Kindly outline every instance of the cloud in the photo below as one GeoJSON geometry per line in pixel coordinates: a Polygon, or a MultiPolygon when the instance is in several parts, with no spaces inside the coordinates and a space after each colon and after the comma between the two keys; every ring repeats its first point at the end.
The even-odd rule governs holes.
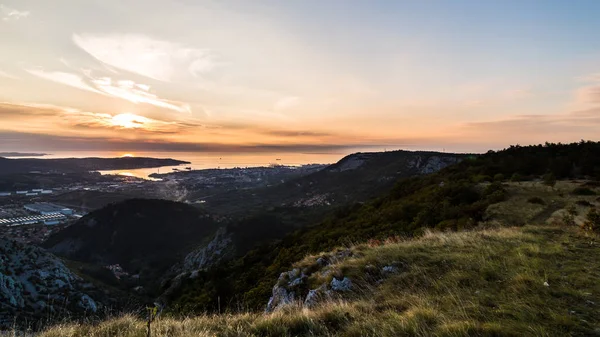
{"type": "Polygon", "coordinates": [[[0,71],[0,77],[16,80],[19,80],[20,78],[16,76],[12,75],[1,70],[0,71]]]}
{"type": "Polygon", "coordinates": [[[100,35],[86,34],[74,34],[72,38],[76,45],[98,60],[113,67],[128,71],[157,80],[168,82],[177,79],[192,76],[199,76],[214,69],[216,65],[213,54],[207,50],[192,48],[175,43],[156,39],[143,35],[127,34],[100,35]]]}
{"type": "MultiPolygon", "coordinates": [[[[349,152],[357,148],[356,144],[351,145],[345,144],[306,144],[302,143],[282,144],[265,144],[257,143],[240,145],[212,142],[193,143],[189,142],[172,142],[161,140],[130,140],[99,137],[74,137],[27,133],[0,131],[0,148],[17,150],[36,149],[48,151],[71,150],[95,150],[156,152],[194,152],[198,151],[207,152],[233,153],[250,152],[256,153],[285,152],[310,153],[328,153],[342,151],[349,152]]],[[[365,144],[359,146],[363,148],[378,148],[382,145],[365,144]]]]}
{"type": "Polygon", "coordinates": [[[102,95],[123,99],[136,104],[143,103],[150,104],[155,106],[180,112],[191,113],[191,107],[186,103],[159,98],[157,95],[150,93],[150,86],[129,80],[114,80],[109,77],[92,77],[92,70],[86,69],[82,70],[84,77],[76,74],[57,71],[45,71],[39,67],[35,69],[24,69],[29,73],[35,76],[55,82],[102,95]]]}
{"type": "Polygon", "coordinates": [[[45,71],[40,68],[35,69],[24,69],[29,73],[35,76],[55,82],[59,83],[83,90],[93,92],[98,94],[105,95],[102,92],[92,87],[85,82],[83,78],[75,74],[57,71],[45,71]]]}
{"type": "Polygon", "coordinates": [[[325,132],[306,131],[286,130],[266,130],[259,133],[266,135],[270,135],[280,137],[295,137],[293,138],[300,137],[327,137],[334,136],[334,134],[325,132]]]}
{"type": "Polygon", "coordinates": [[[101,77],[103,78],[92,79],[91,81],[97,89],[108,95],[124,99],[133,103],[145,103],[164,108],[180,112],[185,112],[190,113],[191,109],[189,105],[184,103],[162,99],[149,92],[151,86],[143,84],[139,84],[129,80],[125,80],[115,81],[108,77],[101,77]]]}
{"type": "Polygon", "coordinates": [[[19,20],[19,19],[28,17],[31,13],[28,11],[22,11],[7,7],[1,4],[0,5],[0,15],[3,21],[19,20]]]}
{"type": "Polygon", "coordinates": [[[501,140],[505,143],[536,143],[548,141],[571,141],[579,139],[598,139],[598,130],[600,130],[600,109],[589,109],[566,114],[550,115],[522,115],[503,120],[472,123],[465,124],[460,130],[463,137],[473,136],[477,139],[481,137],[491,140],[501,140]]]}
{"type": "Polygon", "coordinates": [[[300,98],[295,96],[288,96],[280,99],[275,103],[274,108],[276,110],[285,110],[295,106],[299,104],[300,98]]]}
{"type": "Polygon", "coordinates": [[[20,123],[25,123],[33,127],[33,123],[45,125],[47,132],[70,131],[83,128],[114,131],[125,130],[135,133],[160,134],[174,134],[179,133],[185,130],[202,126],[190,122],[182,123],[170,121],[164,121],[130,113],[114,114],[90,112],[68,107],[63,107],[47,104],[25,103],[6,103],[0,102],[0,116],[2,117],[4,126],[9,126],[16,121],[20,123]]]}
{"type": "Polygon", "coordinates": [[[575,93],[575,98],[577,103],[588,104],[600,104],[600,85],[590,85],[592,86],[587,86],[577,89],[575,93]]]}

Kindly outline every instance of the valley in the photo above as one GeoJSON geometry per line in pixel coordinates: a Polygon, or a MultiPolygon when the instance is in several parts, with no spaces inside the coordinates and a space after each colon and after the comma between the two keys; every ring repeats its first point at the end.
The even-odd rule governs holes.
{"type": "MultiPolygon", "coordinates": [[[[43,198],[82,212],[83,216],[49,233],[42,241],[18,243],[46,256],[72,276],[48,275],[49,283],[68,278],[73,286],[43,289],[46,295],[69,289],[63,309],[75,322],[83,318],[78,296],[97,307],[93,321],[125,310],[141,313],[145,303],[154,303],[164,316],[155,329],[179,326],[178,317],[198,315],[194,320],[208,326],[207,335],[221,335],[245,321],[242,335],[270,336],[308,334],[347,335],[368,334],[369,329],[382,330],[390,316],[398,317],[390,332],[411,331],[424,336],[443,332],[493,334],[497,326],[509,326],[516,335],[523,332],[526,312],[512,304],[515,298],[531,295],[531,302],[540,297],[547,282],[565,296],[559,302],[546,298],[556,308],[546,314],[556,318],[563,309],[583,300],[598,303],[592,275],[567,268],[561,275],[560,266],[573,263],[578,253],[545,242],[550,237],[568,247],[570,240],[595,242],[600,225],[595,212],[600,208],[599,157],[582,154],[600,153],[599,143],[584,142],[510,148],[481,155],[471,155],[400,151],[353,154],[330,166],[283,167],[176,172],[160,176],[161,181],[131,180],[113,188],[67,191],[43,198]],[[560,275],[578,279],[581,294],[568,293],[560,275]],[[492,310],[503,306],[520,313],[514,318],[499,316],[492,310]],[[534,269],[549,261],[562,261],[553,269],[534,269]],[[455,303],[442,289],[449,289],[465,303],[455,303]],[[556,252],[523,258],[531,250],[556,252]],[[323,318],[343,312],[338,321],[332,322],[323,318]],[[231,314],[220,318],[201,315],[222,312],[231,314]],[[214,198],[196,197],[214,190],[214,198]],[[463,317],[449,314],[460,307],[463,317]],[[506,295],[502,299],[492,296],[499,291],[506,295]],[[159,194],[161,189],[170,190],[172,194],[159,194]],[[186,190],[183,194],[173,193],[175,189],[186,190]],[[488,309],[481,301],[493,303],[488,309]],[[512,264],[516,269],[501,269],[512,264]]],[[[36,258],[11,257],[23,265],[16,273],[14,266],[4,271],[4,297],[28,305],[33,322],[46,310],[28,288],[31,276],[19,270],[34,270],[36,258]]],[[[559,318],[567,323],[559,327],[535,320],[537,331],[560,329],[565,332],[591,332],[599,322],[591,318],[592,303],[573,309],[578,315],[559,318]]],[[[118,332],[125,336],[138,334],[141,322],[134,315],[100,323],[108,328],[127,319],[129,327],[118,332]]],[[[82,336],[78,327],[46,329],[44,336],[82,336]]],[[[193,321],[176,329],[195,331],[193,321]]],[[[11,300],[8,305],[14,313],[20,308],[11,300]]],[[[597,254],[593,243],[586,254],[597,254]]]]}

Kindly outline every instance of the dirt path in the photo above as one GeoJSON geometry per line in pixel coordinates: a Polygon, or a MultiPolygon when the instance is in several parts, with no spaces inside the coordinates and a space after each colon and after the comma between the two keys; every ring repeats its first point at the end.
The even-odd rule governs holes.
{"type": "Polygon", "coordinates": [[[565,207],[566,203],[562,201],[553,201],[540,212],[533,217],[530,221],[531,224],[545,224],[546,222],[550,217],[553,213],[565,207]]]}

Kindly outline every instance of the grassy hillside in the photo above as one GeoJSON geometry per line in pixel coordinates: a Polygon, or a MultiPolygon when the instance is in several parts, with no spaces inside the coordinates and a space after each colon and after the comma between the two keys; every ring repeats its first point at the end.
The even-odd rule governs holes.
{"type": "MultiPolygon", "coordinates": [[[[216,299],[221,298],[221,306],[259,310],[263,308],[270,295],[274,280],[302,256],[332,249],[336,246],[399,235],[409,237],[422,234],[426,228],[441,230],[466,230],[475,228],[484,222],[492,220],[491,206],[510,198],[512,193],[507,183],[524,184],[535,179],[544,192],[560,192],[560,185],[550,186],[554,178],[597,177],[600,166],[600,143],[582,142],[572,144],[552,144],[524,147],[512,147],[503,151],[493,152],[466,160],[430,175],[400,179],[391,191],[367,203],[358,203],[338,209],[333,215],[318,223],[290,234],[277,243],[264,245],[250,251],[246,255],[227,264],[200,272],[197,278],[187,280],[178,293],[173,294],[170,310],[184,313],[216,311],[218,304],[216,299]],[[542,185],[542,177],[549,185],[542,185]]],[[[569,195],[574,191],[564,190],[562,196],[569,195]]],[[[519,224],[513,221],[510,225],[519,224]]]]}
{"type": "MultiPolygon", "coordinates": [[[[154,335],[161,336],[293,336],[307,335],[330,336],[460,336],[470,335],[487,336],[564,336],[597,334],[600,328],[600,318],[597,314],[600,301],[600,245],[596,234],[585,232],[577,227],[558,223],[551,225],[529,225],[522,227],[489,229],[456,233],[427,232],[418,240],[375,242],[351,247],[352,256],[327,267],[353,280],[353,291],[342,298],[328,300],[311,310],[292,305],[273,314],[250,313],[240,314],[204,315],[183,319],[161,318],[154,323],[154,335]],[[392,263],[403,267],[386,277],[372,271],[392,263]]],[[[124,316],[95,325],[75,324],[56,326],[41,334],[42,337],[124,336],[145,336],[146,323],[132,316],[124,316]]],[[[296,263],[297,268],[314,265],[319,254],[296,263]]]]}

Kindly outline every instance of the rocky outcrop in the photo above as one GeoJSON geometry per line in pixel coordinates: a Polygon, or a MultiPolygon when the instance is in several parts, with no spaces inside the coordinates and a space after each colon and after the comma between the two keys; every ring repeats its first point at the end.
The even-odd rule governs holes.
{"type": "Polygon", "coordinates": [[[50,312],[55,314],[62,313],[72,315],[76,313],[96,313],[99,309],[100,304],[87,294],[87,290],[94,287],[68,269],[60,259],[39,248],[8,240],[0,239],[0,321],[9,321],[16,315],[34,318],[39,315],[50,312]]]}
{"type": "Polygon", "coordinates": [[[212,240],[196,249],[188,254],[181,263],[173,267],[162,281],[161,286],[165,291],[155,300],[162,305],[166,305],[171,296],[183,283],[187,278],[196,278],[199,272],[217,264],[227,258],[233,256],[232,238],[232,234],[228,233],[226,227],[221,227],[216,232],[212,240]]]}
{"type": "Polygon", "coordinates": [[[201,270],[210,266],[214,265],[222,260],[227,255],[226,252],[232,241],[231,235],[227,233],[226,227],[220,227],[215,234],[213,239],[206,245],[189,253],[185,258],[183,262],[183,271],[190,271],[201,270]]]}
{"type": "MultiPolygon", "coordinates": [[[[359,290],[350,277],[342,274],[340,266],[350,259],[361,258],[352,249],[343,249],[334,252],[310,258],[302,262],[303,267],[294,268],[293,270],[281,273],[272,291],[272,295],[267,303],[266,312],[273,312],[291,305],[296,305],[308,308],[313,308],[329,300],[340,299],[349,296],[359,290]]],[[[377,267],[368,263],[364,268],[361,280],[372,282],[373,286],[380,284],[383,280],[408,268],[404,263],[395,262],[388,265],[377,267]]]]}

